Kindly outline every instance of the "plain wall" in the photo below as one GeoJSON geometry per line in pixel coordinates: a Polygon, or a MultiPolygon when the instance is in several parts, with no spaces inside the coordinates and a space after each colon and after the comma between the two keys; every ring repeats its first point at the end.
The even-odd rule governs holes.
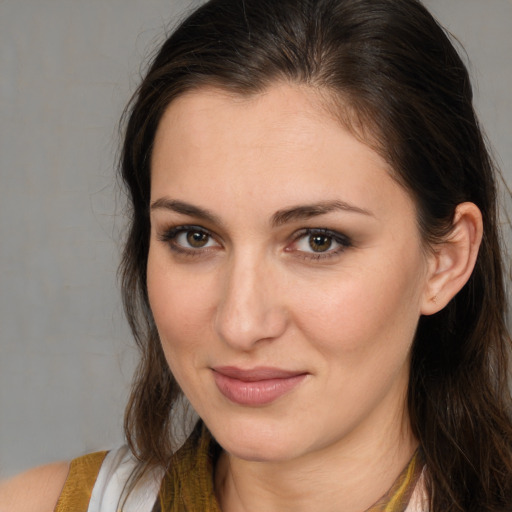
{"type": "MultiPolygon", "coordinates": [[[[122,311],[116,276],[122,226],[122,199],[115,187],[114,166],[118,144],[117,123],[123,108],[138,83],[140,65],[161,38],[168,23],[200,1],[184,0],[0,0],[0,471],[3,477],[28,467],[58,459],[68,459],[89,451],[108,448],[122,443],[122,416],[136,353],[122,311]]],[[[509,188],[512,184],[512,31],[512,3],[508,0],[427,0],[427,4],[446,27],[456,34],[469,53],[479,114],[500,160],[509,188]]]]}

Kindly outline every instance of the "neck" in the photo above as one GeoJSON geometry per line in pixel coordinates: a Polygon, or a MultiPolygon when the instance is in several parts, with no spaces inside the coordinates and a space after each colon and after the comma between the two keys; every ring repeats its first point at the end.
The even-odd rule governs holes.
{"type": "Polygon", "coordinates": [[[341,440],[335,444],[292,460],[265,462],[242,460],[224,452],[217,463],[215,483],[217,494],[223,512],[255,512],[263,510],[270,512],[285,511],[301,512],[314,510],[320,512],[361,512],[367,510],[387,492],[409,461],[417,447],[417,442],[411,433],[408,417],[389,422],[387,426],[382,425],[354,438],[341,440]]]}

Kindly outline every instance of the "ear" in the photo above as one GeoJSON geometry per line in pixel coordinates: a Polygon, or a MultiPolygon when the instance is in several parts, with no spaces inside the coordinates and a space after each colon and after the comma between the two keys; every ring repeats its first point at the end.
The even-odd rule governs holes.
{"type": "Polygon", "coordinates": [[[445,307],[467,282],[474,268],[483,234],[482,214],[474,203],[466,202],[458,205],[455,212],[452,229],[445,240],[432,247],[432,253],[429,257],[427,283],[421,309],[422,315],[430,315],[436,313],[445,307]]]}

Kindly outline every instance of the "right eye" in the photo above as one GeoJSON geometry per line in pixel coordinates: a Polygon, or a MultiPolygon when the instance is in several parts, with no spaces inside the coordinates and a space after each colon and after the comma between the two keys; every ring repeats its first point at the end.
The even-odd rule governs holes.
{"type": "Polygon", "coordinates": [[[167,230],[159,237],[160,240],[169,244],[172,249],[179,252],[194,253],[202,250],[216,247],[220,247],[220,245],[213,237],[210,233],[202,228],[195,226],[178,226],[167,230]]]}
{"type": "Polygon", "coordinates": [[[181,244],[179,245],[195,248],[195,249],[200,248],[208,247],[212,240],[210,236],[206,233],[202,231],[194,230],[189,230],[184,232],[179,233],[175,238],[176,243],[181,244]]]}

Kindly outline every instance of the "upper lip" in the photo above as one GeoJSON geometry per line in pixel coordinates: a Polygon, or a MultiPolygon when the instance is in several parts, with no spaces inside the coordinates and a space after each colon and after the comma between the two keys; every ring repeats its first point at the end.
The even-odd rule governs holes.
{"type": "Polygon", "coordinates": [[[257,367],[249,369],[243,369],[232,366],[220,366],[218,367],[213,367],[212,370],[230,378],[248,382],[253,382],[274,379],[282,379],[294,377],[304,374],[308,372],[289,370],[272,367],[257,367]]]}

